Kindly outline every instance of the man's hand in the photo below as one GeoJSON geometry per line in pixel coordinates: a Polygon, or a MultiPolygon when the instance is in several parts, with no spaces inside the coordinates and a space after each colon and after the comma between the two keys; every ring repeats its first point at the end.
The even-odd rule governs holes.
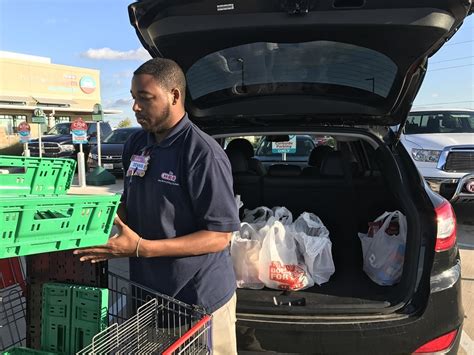
{"type": "Polygon", "coordinates": [[[136,233],[125,224],[123,222],[117,215],[114,222],[119,231],[117,234],[110,238],[107,244],[90,248],[79,249],[74,251],[73,254],[80,256],[80,261],[90,261],[91,263],[95,263],[107,260],[113,258],[118,258],[135,256],[137,244],[140,238],[137,233],[136,233]]]}

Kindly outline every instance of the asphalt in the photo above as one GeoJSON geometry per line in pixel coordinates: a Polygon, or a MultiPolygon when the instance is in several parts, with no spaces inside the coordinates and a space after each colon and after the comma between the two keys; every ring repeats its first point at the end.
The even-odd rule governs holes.
{"type": "Polygon", "coordinates": [[[123,179],[116,179],[115,184],[98,186],[87,185],[84,187],[79,186],[77,176],[72,180],[72,185],[69,189],[68,194],[109,194],[122,193],[123,189],[123,179]]]}

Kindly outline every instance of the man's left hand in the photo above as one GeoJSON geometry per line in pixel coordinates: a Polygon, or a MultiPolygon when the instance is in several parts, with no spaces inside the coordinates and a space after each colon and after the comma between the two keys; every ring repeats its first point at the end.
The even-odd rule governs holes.
{"type": "Polygon", "coordinates": [[[107,244],[90,248],[79,249],[74,251],[73,254],[80,256],[80,261],[90,261],[92,264],[114,258],[118,258],[135,256],[137,244],[140,238],[133,230],[123,223],[121,219],[117,216],[115,219],[114,223],[120,231],[108,240],[107,244]]]}

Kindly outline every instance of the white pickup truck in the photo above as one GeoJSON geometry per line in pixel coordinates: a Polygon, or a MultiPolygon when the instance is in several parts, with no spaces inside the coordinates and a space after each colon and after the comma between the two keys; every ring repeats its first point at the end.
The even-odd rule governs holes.
{"type": "Polygon", "coordinates": [[[411,111],[401,136],[401,141],[411,156],[419,170],[433,190],[437,192],[452,202],[469,202],[474,203],[474,110],[446,109],[411,111]]]}

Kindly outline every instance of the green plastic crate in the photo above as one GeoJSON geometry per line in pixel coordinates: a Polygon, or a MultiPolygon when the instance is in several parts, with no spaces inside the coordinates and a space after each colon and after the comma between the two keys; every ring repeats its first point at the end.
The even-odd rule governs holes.
{"type": "Polygon", "coordinates": [[[71,332],[71,351],[75,353],[90,345],[94,336],[108,326],[108,289],[92,287],[78,286],[74,286],[72,292],[73,292],[72,303],[71,332]]]}
{"type": "Polygon", "coordinates": [[[26,348],[24,347],[14,347],[16,348],[11,348],[1,353],[1,355],[56,355],[56,353],[49,352],[26,348]]]}
{"type": "Polygon", "coordinates": [[[41,346],[42,350],[68,354],[70,353],[71,339],[70,335],[71,331],[71,315],[72,293],[72,285],[56,283],[46,283],[43,285],[42,302],[41,337],[41,346]]]}
{"type": "Polygon", "coordinates": [[[72,249],[103,244],[107,243],[121,195],[115,195],[73,195],[50,197],[43,197],[33,196],[20,198],[16,197],[6,197],[0,199],[0,258],[29,255],[41,253],[72,249]]]}
{"type": "Polygon", "coordinates": [[[66,194],[71,185],[77,162],[71,159],[47,158],[20,157],[18,156],[4,156],[0,155],[0,195],[16,196],[37,195],[57,195],[66,194]]]}

